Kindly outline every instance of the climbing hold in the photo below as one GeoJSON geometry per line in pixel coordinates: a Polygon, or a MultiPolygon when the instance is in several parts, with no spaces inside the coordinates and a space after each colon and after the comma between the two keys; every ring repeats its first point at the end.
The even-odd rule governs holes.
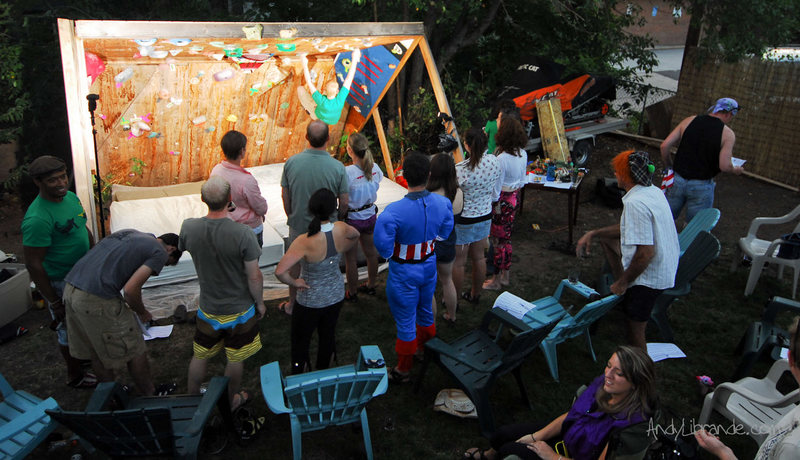
{"type": "Polygon", "coordinates": [[[214,79],[219,82],[231,79],[234,75],[233,70],[231,69],[225,69],[223,70],[215,73],[213,76],[214,79]]]}
{"type": "Polygon", "coordinates": [[[236,122],[238,121],[238,117],[237,116],[233,114],[229,114],[226,118],[227,121],[232,122],[236,122]]]}
{"type": "Polygon", "coordinates": [[[191,41],[191,39],[185,38],[174,38],[169,40],[170,43],[176,46],[184,46],[188,45],[191,41]]]}

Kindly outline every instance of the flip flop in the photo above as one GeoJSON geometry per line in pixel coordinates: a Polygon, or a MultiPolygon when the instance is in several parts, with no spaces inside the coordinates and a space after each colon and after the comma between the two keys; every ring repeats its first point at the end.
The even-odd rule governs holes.
{"type": "Polygon", "coordinates": [[[345,295],[344,300],[345,302],[356,303],[358,302],[358,298],[357,294],[352,294],[348,291],[345,291],[345,295]]]}
{"type": "Polygon", "coordinates": [[[249,403],[251,398],[248,392],[244,390],[241,390],[234,395],[234,400],[231,405],[232,406],[231,411],[234,412],[239,409],[243,407],[249,403]],[[238,396],[240,402],[239,404],[235,404],[236,396],[238,396]]]}
{"type": "Polygon", "coordinates": [[[92,373],[86,371],[81,377],[77,378],[72,381],[67,383],[67,385],[73,388],[80,389],[91,389],[96,387],[98,383],[97,377],[92,373]]]}
{"type": "Polygon", "coordinates": [[[444,312],[442,316],[443,319],[447,322],[451,324],[455,324],[456,323],[456,319],[451,319],[451,318],[447,312],[444,312]]]}
{"type": "Polygon", "coordinates": [[[490,460],[485,454],[488,450],[484,451],[479,448],[475,447],[467,450],[463,455],[462,459],[479,460],[490,460]]]}
{"type": "Polygon", "coordinates": [[[376,294],[376,288],[374,287],[369,287],[369,286],[365,284],[358,287],[358,292],[364,293],[371,296],[375,296],[376,294]]]}
{"type": "Polygon", "coordinates": [[[292,309],[287,308],[292,304],[288,301],[284,301],[279,304],[278,309],[278,310],[287,315],[291,316],[293,307],[292,305],[292,309]]]}

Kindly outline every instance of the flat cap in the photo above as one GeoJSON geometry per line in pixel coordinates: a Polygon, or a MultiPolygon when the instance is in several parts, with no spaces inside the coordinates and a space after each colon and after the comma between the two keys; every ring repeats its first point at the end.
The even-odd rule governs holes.
{"type": "Polygon", "coordinates": [[[66,168],[65,162],[56,157],[48,155],[43,155],[32,161],[28,168],[28,172],[30,176],[36,178],[57,171],[59,171],[66,168]]]}

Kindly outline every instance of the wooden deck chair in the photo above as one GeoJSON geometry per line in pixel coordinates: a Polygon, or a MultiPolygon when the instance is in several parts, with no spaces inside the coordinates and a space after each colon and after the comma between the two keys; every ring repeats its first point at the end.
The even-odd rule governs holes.
{"type": "Polygon", "coordinates": [[[689,294],[691,290],[691,285],[704,269],[719,256],[721,247],[719,240],[707,231],[700,231],[680,258],[673,288],[665,290],[656,298],[650,319],[658,328],[662,339],[668,342],[674,342],[674,334],[670,326],[667,314],[669,307],[677,298],[689,294]]]}
{"type": "Polygon", "coordinates": [[[14,390],[0,373],[0,392],[2,392],[3,400],[0,404],[0,458],[7,459],[21,459],[25,457],[43,441],[56,428],[56,423],[45,413],[45,409],[54,409],[58,407],[57,403],[52,397],[42,400],[22,390],[14,390]]]}
{"type": "Polygon", "coordinates": [[[680,254],[683,255],[698,234],[703,231],[710,232],[715,227],[719,220],[721,214],[719,210],[715,208],[708,208],[699,211],[679,234],[679,238],[680,254]]]}
{"type": "Polygon", "coordinates": [[[217,376],[212,378],[206,392],[201,395],[176,395],[130,398],[119,383],[100,383],[88,403],[85,411],[47,410],[48,414],[71,430],[90,445],[112,457],[137,456],[166,456],[191,459],[197,458],[201,437],[206,423],[216,405],[227,425],[232,429],[233,425],[228,398],[228,377],[217,376]],[[110,410],[109,405],[113,400],[119,409],[110,410]]]}
{"type": "Polygon", "coordinates": [[[472,331],[448,344],[436,336],[425,344],[425,356],[420,375],[414,387],[417,392],[430,362],[436,363],[447,374],[457,381],[459,387],[469,396],[476,408],[482,435],[488,438],[494,431],[495,425],[488,394],[498,378],[510,372],[514,373],[524,404],[531,407],[521,374],[521,364],[536,349],[557,323],[557,319],[543,325],[533,328],[521,320],[498,308],[493,308],[486,313],[479,328],[472,331]],[[516,333],[504,347],[501,343],[502,334],[504,326],[516,333]],[[501,326],[497,331],[490,331],[490,327],[495,320],[500,322],[501,326]]]}
{"type": "Polygon", "coordinates": [[[274,361],[260,368],[262,391],[269,409],[276,414],[289,414],[292,434],[293,458],[297,460],[302,459],[302,433],[323,429],[329,426],[360,422],[363,435],[367,458],[373,458],[369,426],[366,410],[366,405],[372,398],[385,393],[388,385],[388,378],[382,354],[377,346],[361,346],[359,355],[355,364],[301,374],[283,377],[278,362],[274,361]]]}

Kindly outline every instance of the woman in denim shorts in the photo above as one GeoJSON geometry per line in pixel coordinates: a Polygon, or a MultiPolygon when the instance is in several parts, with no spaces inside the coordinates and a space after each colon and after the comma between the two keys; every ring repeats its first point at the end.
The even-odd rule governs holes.
{"type": "Polygon", "coordinates": [[[464,201],[462,213],[455,217],[456,245],[456,257],[453,270],[453,278],[456,289],[461,290],[464,277],[464,268],[468,255],[471,260],[472,273],[471,290],[462,292],[461,297],[474,304],[478,302],[486,273],[485,254],[490,228],[495,187],[501,172],[500,166],[496,157],[486,152],[487,138],[480,127],[471,127],[464,136],[466,150],[470,157],[456,165],[458,184],[463,193],[464,201]]]}

